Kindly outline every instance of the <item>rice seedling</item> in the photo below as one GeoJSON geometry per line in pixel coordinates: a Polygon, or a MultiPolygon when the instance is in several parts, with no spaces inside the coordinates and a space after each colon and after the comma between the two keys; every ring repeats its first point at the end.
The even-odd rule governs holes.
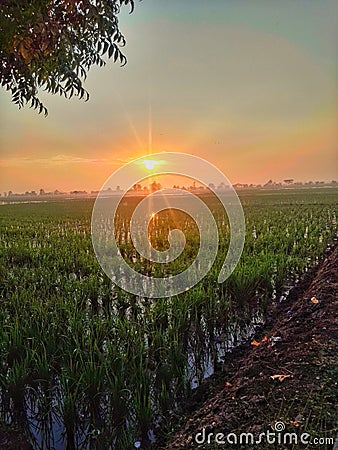
{"type": "MultiPolygon", "coordinates": [[[[212,373],[233,346],[250,336],[256,323],[263,319],[267,303],[280,300],[282,294],[307,270],[321,258],[325,250],[337,236],[337,189],[273,192],[242,192],[241,197],[245,212],[247,236],[241,261],[229,279],[219,285],[217,277],[229,244],[229,230],[227,218],[216,198],[210,197],[203,198],[216,220],[220,236],[219,253],[213,266],[205,278],[186,292],[170,298],[148,299],[124,292],[104,274],[95,258],[91,243],[90,219],[93,203],[90,199],[48,202],[41,204],[7,204],[0,207],[0,418],[4,423],[22,419],[31,432],[34,448],[81,449],[131,449],[135,442],[149,443],[157,429],[163,425],[195,385],[212,373]]],[[[196,226],[183,212],[174,216],[165,211],[154,218],[149,231],[153,245],[160,250],[168,248],[167,235],[169,230],[178,227],[186,234],[187,247],[177,260],[167,264],[151,263],[136,253],[130,236],[129,221],[139,199],[130,197],[118,208],[116,235],[121,251],[130,264],[142,273],[157,276],[179,273],[191,264],[197,253],[200,240],[196,226]]]]}

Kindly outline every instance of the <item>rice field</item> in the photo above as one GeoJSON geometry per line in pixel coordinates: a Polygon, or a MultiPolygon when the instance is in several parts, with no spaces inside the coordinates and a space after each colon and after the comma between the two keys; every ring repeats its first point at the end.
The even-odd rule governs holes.
{"type": "MultiPolygon", "coordinates": [[[[219,367],[229,351],[252,334],[256,326],[264,321],[264,313],[269,302],[280,302],[303,273],[320,260],[325,250],[337,237],[337,211],[338,189],[319,188],[275,191],[244,191],[239,193],[246,219],[246,241],[241,259],[234,273],[222,284],[217,283],[218,274],[226,254],[229,237],[227,218],[217,199],[210,195],[203,198],[216,220],[220,237],[219,253],[211,270],[201,282],[186,292],[170,298],[156,299],[141,298],[120,289],[104,274],[95,257],[91,242],[90,223],[94,199],[52,200],[44,203],[4,204],[0,207],[0,420],[6,423],[18,422],[29,430],[34,449],[129,449],[142,447],[154,441],[192,389],[219,367]]],[[[155,276],[183,271],[193,260],[198,250],[199,240],[197,228],[186,214],[178,212],[173,215],[165,211],[155,217],[148,229],[152,243],[159,250],[167,249],[167,232],[175,225],[185,233],[187,244],[184,254],[171,264],[151,264],[135,253],[130,239],[129,220],[140,198],[125,197],[116,216],[118,246],[126,260],[140,272],[155,276]]]]}

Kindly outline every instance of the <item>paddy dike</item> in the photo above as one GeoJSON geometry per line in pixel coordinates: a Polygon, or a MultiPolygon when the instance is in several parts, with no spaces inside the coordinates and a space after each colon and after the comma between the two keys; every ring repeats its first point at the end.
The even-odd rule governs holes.
{"type": "Polygon", "coordinates": [[[291,291],[285,300],[269,308],[265,325],[253,339],[227,355],[226,361],[221,370],[196,389],[184,408],[167,427],[167,433],[157,448],[161,449],[218,448],[228,449],[232,448],[283,449],[289,448],[334,449],[334,443],[320,441],[309,446],[301,444],[295,445],[270,444],[262,442],[258,445],[231,444],[219,436],[221,443],[215,444],[215,435],[222,432],[225,436],[231,433],[251,433],[258,438],[259,434],[268,431],[273,432],[279,427],[285,427],[285,432],[301,434],[307,432],[314,438],[331,438],[334,442],[337,436],[338,364],[338,247],[337,243],[326,255],[322,263],[305,274],[297,285],[291,291]],[[206,438],[210,436],[208,445],[206,438]]]}
{"type": "MultiPolygon", "coordinates": [[[[191,398],[185,402],[184,409],[176,412],[167,421],[165,435],[150,448],[163,449],[187,449],[191,448],[210,449],[252,448],[263,449],[333,449],[334,444],[296,445],[263,444],[255,445],[234,445],[216,444],[212,436],[231,433],[252,433],[255,437],[269,430],[273,433],[276,423],[282,422],[286,432],[301,434],[306,432],[315,437],[337,439],[338,358],[338,243],[326,255],[322,263],[304,274],[300,281],[290,292],[286,299],[269,307],[265,324],[253,339],[229,353],[221,369],[195,389],[191,398]],[[210,444],[195,442],[196,433],[200,442],[204,436],[210,436],[210,444]]],[[[0,450],[32,450],[28,437],[21,428],[0,425],[0,450]]]]}

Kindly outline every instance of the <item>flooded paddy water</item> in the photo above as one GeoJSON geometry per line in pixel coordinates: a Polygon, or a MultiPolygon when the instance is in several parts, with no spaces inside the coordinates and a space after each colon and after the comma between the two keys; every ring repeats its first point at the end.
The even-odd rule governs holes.
{"type": "MultiPolygon", "coordinates": [[[[29,430],[33,449],[125,449],[144,446],[155,440],[164,423],[196,386],[218,369],[232,348],[252,338],[256,330],[264,321],[266,306],[272,302],[282,301],[303,273],[319,261],[327,247],[337,235],[337,189],[316,191],[273,192],[268,196],[259,192],[244,192],[241,197],[246,219],[246,242],[241,260],[233,274],[221,285],[216,281],[229,241],[227,219],[215,197],[204,198],[217,223],[220,238],[219,253],[211,270],[201,282],[186,292],[169,298],[150,299],[127,293],[115,286],[102,271],[93,254],[90,231],[90,217],[93,199],[51,201],[46,203],[5,204],[0,212],[0,416],[3,423],[17,423],[29,430]]],[[[134,251],[128,228],[131,214],[140,199],[129,197],[121,206],[117,219],[117,236],[122,254],[136,269],[145,274],[179,273],[193,261],[199,241],[196,226],[182,213],[170,218],[166,212],[160,213],[150,225],[150,233],[153,245],[160,250],[166,249],[168,230],[175,225],[184,232],[188,245],[175,263],[166,265],[150,264],[134,251]]]]}

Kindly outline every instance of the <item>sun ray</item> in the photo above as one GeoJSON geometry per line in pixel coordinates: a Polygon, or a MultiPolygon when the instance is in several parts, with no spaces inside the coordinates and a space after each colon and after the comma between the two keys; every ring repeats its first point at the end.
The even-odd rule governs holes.
{"type": "Polygon", "coordinates": [[[148,154],[151,155],[152,153],[152,109],[151,104],[149,99],[148,117],[148,154]]]}

